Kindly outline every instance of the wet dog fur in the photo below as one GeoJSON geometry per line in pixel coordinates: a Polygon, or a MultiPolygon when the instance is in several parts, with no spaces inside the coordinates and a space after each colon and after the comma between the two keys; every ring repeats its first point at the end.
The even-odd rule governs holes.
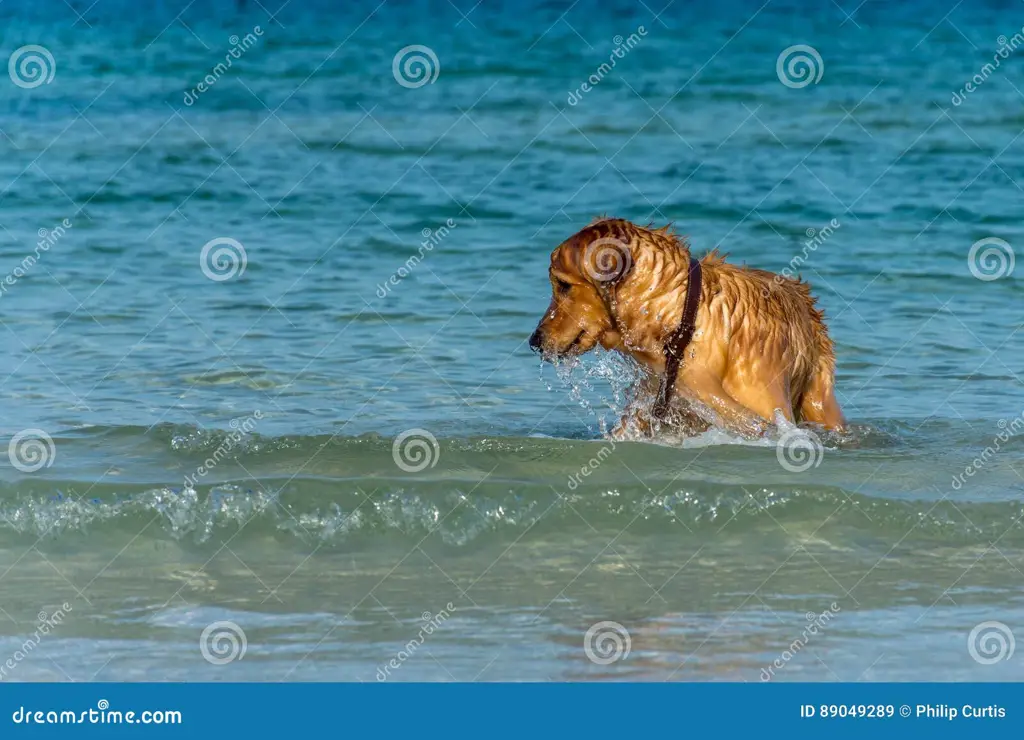
{"type": "MultiPolygon", "coordinates": [[[[806,283],[762,270],[727,263],[715,250],[700,260],[703,275],[695,332],[675,380],[675,395],[667,421],[694,433],[714,421],[744,434],[761,435],[778,410],[790,422],[812,422],[834,430],[846,425],[834,392],[835,354],[824,320],[806,283]]],[[[530,339],[530,346],[549,360],[586,353],[598,345],[631,356],[643,370],[639,396],[652,401],[666,366],[664,346],[681,321],[688,287],[689,243],[666,227],[652,230],[621,219],[601,218],[554,248],[549,273],[553,293],[550,305],[530,339]]],[[[660,420],[651,420],[649,405],[629,408],[615,436],[631,432],[649,435],[660,420]]]]}

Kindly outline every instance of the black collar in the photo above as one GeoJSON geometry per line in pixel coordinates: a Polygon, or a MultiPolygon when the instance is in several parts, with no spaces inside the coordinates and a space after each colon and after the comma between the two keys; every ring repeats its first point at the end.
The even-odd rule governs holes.
{"type": "Polygon", "coordinates": [[[664,374],[661,379],[658,396],[653,409],[653,414],[656,419],[664,419],[672,397],[677,376],[686,348],[692,340],[696,327],[696,318],[701,294],[702,278],[702,269],[698,260],[690,258],[686,300],[680,325],[667,340],[664,351],[666,365],[664,374]]]}

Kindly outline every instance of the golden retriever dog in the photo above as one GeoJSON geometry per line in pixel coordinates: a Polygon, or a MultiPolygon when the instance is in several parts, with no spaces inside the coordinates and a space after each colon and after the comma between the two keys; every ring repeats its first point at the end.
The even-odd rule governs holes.
{"type": "Polygon", "coordinates": [[[630,431],[648,436],[661,423],[701,432],[713,421],[750,436],[765,433],[778,410],[789,422],[810,422],[837,430],[846,424],[834,393],[835,358],[833,344],[806,283],[761,270],[729,264],[716,250],[698,260],[692,259],[688,242],[666,227],[651,230],[621,219],[604,218],[595,221],[559,245],[552,253],[549,274],[554,297],[529,342],[546,360],[582,355],[598,345],[631,356],[643,370],[639,397],[658,398],[652,413],[643,401],[631,405],[614,436],[623,436],[630,431]],[[692,282],[700,288],[687,302],[692,282]]]}

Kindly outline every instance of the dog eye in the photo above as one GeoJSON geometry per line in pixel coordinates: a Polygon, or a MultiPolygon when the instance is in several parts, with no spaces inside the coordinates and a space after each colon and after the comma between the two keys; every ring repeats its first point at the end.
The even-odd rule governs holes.
{"type": "Polygon", "coordinates": [[[556,286],[558,293],[563,295],[568,293],[571,287],[571,284],[565,281],[556,278],[556,286]]]}

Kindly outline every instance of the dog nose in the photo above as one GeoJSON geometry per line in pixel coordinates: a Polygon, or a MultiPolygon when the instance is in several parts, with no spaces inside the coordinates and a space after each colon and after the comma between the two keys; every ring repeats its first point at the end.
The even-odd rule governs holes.
{"type": "Polygon", "coordinates": [[[529,339],[529,345],[532,350],[537,352],[541,351],[542,347],[542,343],[540,330],[539,327],[532,334],[529,339]]]}

